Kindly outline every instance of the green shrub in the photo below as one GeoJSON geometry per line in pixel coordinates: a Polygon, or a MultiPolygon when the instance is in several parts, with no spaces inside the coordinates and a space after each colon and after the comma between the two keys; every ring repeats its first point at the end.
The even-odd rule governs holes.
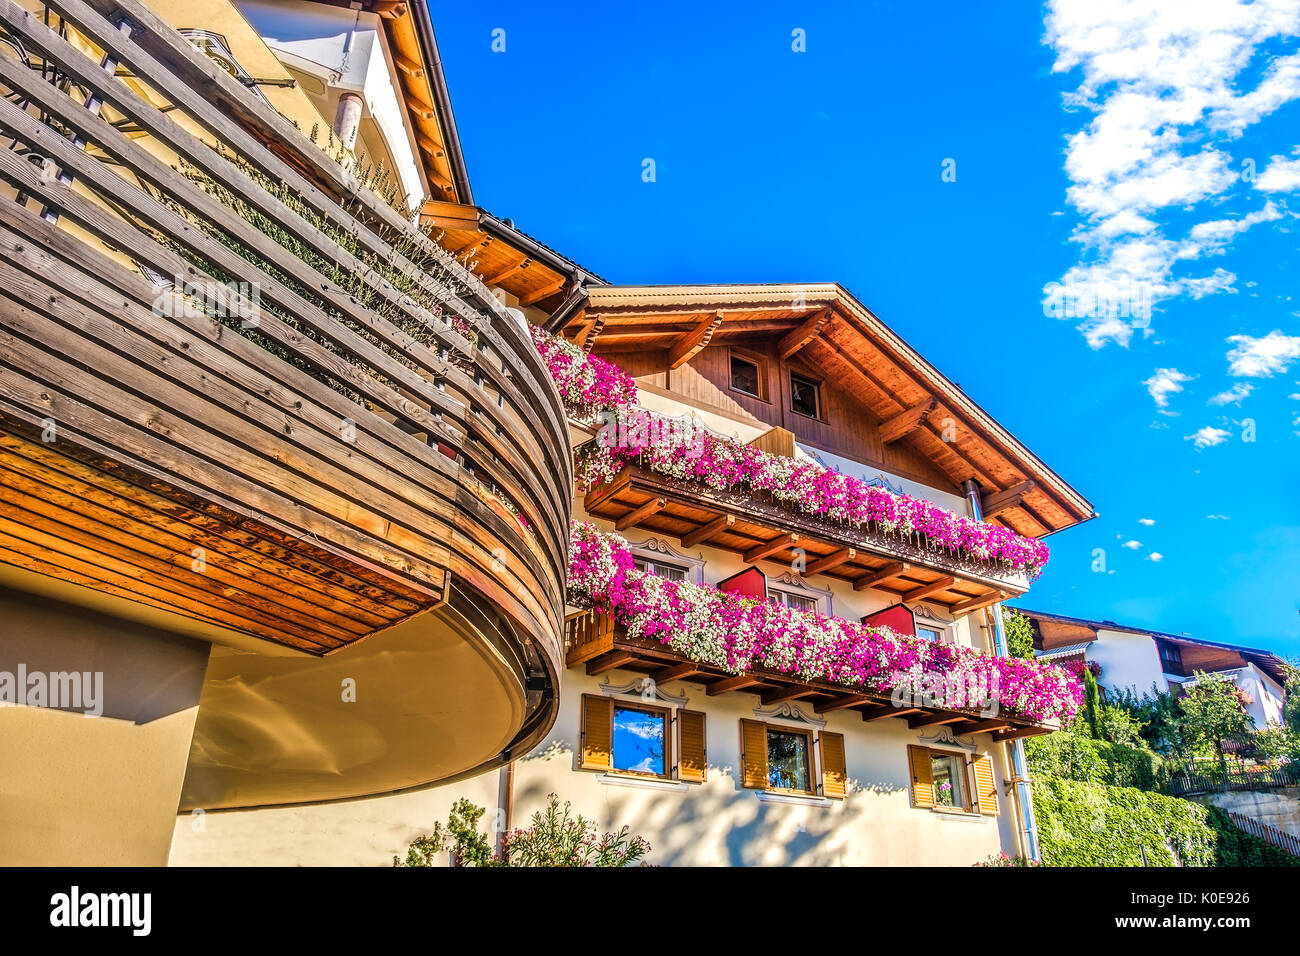
{"type": "Polygon", "coordinates": [[[1045,778],[1033,782],[1033,795],[1043,863],[1050,866],[1143,866],[1153,867],[1214,865],[1216,833],[1206,822],[1207,809],[1196,803],[1138,789],[1056,778],[1045,778]]]}
{"type": "Polygon", "coordinates": [[[1218,807],[1210,806],[1208,810],[1207,823],[1216,835],[1215,866],[1267,866],[1300,867],[1300,858],[1290,854],[1266,841],[1244,831],[1231,822],[1226,812],[1218,807]]]}
{"type": "Polygon", "coordinates": [[[1169,774],[1162,757],[1148,750],[1091,739],[1068,730],[1026,740],[1025,746],[1032,778],[1058,777],[1081,782],[1100,783],[1160,792],[1166,787],[1169,774]]]}

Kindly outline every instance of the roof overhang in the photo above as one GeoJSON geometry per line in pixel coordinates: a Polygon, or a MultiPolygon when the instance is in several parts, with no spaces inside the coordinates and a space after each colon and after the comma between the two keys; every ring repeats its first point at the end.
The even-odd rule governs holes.
{"type": "Polygon", "coordinates": [[[909,442],[930,459],[958,486],[973,478],[984,492],[985,518],[1008,526],[1019,533],[1038,538],[1094,517],[1091,504],[838,283],[811,284],[659,286],[603,286],[590,289],[584,309],[551,324],[576,343],[602,354],[671,350],[686,343],[706,323],[711,329],[708,345],[756,335],[775,339],[783,359],[798,354],[799,360],[858,388],[867,406],[894,435],[892,440],[909,442]],[[945,420],[951,420],[956,429],[944,429],[945,420]]]}

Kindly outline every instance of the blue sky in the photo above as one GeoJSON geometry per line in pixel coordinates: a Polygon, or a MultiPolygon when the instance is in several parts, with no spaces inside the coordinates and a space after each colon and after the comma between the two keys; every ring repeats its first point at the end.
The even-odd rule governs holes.
{"type": "Polygon", "coordinates": [[[1092,501],[1100,518],[1049,538],[1052,560],[1025,605],[1300,654],[1300,298],[1300,0],[1182,4],[1146,0],[1058,0],[1052,3],[656,4],[439,5],[433,13],[476,201],[612,281],[624,283],[840,281],[1092,501]],[[642,181],[645,159],[655,160],[655,182],[642,181]],[[943,182],[944,160],[955,161],[955,181],[943,182]],[[494,31],[504,31],[504,52],[493,52],[494,31]],[[791,49],[802,30],[806,51],[791,49]]]}

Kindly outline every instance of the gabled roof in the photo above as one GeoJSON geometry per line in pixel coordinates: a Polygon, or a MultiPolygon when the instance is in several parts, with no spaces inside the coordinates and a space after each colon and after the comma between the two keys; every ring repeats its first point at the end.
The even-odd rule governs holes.
{"type": "Polygon", "coordinates": [[[827,375],[852,384],[884,430],[897,425],[897,440],[910,442],[958,485],[970,477],[978,481],[991,507],[988,517],[1022,534],[1039,537],[1091,518],[1094,511],[1087,500],[838,283],[659,286],[606,286],[590,289],[584,309],[552,325],[581,345],[603,353],[667,350],[697,342],[714,345],[735,337],[765,336],[777,341],[783,358],[798,353],[800,361],[824,370],[827,375]],[[940,423],[949,418],[956,422],[955,436],[945,440],[940,423]]]}
{"type": "MultiPolygon", "coordinates": [[[[1120,624],[1113,621],[1085,619],[1016,607],[1017,611],[1036,623],[1044,621],[1083,627],[1096,631],[1101,629],[1146,636],[1156,641],[1191,647],[1203,647],[1224,650],[1236,653],[1248,662],[1257,665],[1280,684],[1284,684],[1288,665],[1284,659],[1270,651],[1233,643],[1214,641],[1140,627],[1120,624]]],[[[1060,651],[1061,647],[1053,647],[1051,652],[1060,651]]]]}

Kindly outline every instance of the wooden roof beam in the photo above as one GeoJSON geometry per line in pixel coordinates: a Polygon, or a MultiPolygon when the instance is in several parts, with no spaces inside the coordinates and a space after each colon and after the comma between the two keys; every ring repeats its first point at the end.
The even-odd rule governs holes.
{"type": "Polygon", "coordinates": [[[799,534],[792,532],[780,534],[775,538],[751,548],[743,554],[745,563],[753,563],[786,548],[796,546],[799,540],[799,534]]]}
{"type": "Polygon", "coordinates": [[[833,314],[833,310],[828,306],[814,314],[784,336],[778,343],[777,351],[781,359],[787,359],[796,353],[813,339],[819,336],[833,314]]]}
{"type": "Polygon", "coordinates": [[[866,708],[861,712],[864,721],[872,721],[885,718],[902,717],[912,714],[922,712],[922,708],[900,708],[885,704],[874,708],[866,708]]]}
{"type": "Polygon", "coordinates": [[[937,406],[937,400],[933,397],[929,397],[923,401],[912,406],[882,422],[880,426],[880,437],[886,444],[898,441],[910,434],[922,425],[937,406]]]}
{"type": "Polygon", "coordinates": [[[867,703],[872,699],[864,695],[850,694],[835,696],[829,700],[814,704],[814,710],[819,713],[827,713],[859,706],[867,703]]]}
{"type": "Polygon", "coordinates": [[[525,256],[523,259],[499,271],[491,276],[484,276],[481,281],[487,286],[491,287],[529,267],[532,262],[531,258],[525,256]]]}
{"type": "Polygon", "coordinates": [[[1031,736],[1039,735],[1051,732],[1050,728],[1031,726],[1013,727],[1006,730],[993,732],[991,736],[994,741],[999,741],[1011,740],[1031,736]]]}
{"type": "Polygon", "coordinates": [[[1008,595],[1002,591],[995,591],[988,594],[977,596],[953,605],[949,610],[954,614],[973,612],[989,606],[993,604],[1006,599],[1008,595]]]}
{"type": "Polygon", "coordinates": [[[762,694],[761,701],[764,706],[768,706],[808,696],[818,692],[816,688],[805,685],[796,685],[781,686],[762,694]]]}
{"type": "Polygon", "coordinates": [[[667,499],[660,497],[650,500],[619,518],[615,522],[615,530],[620,532],[629,528],[633,528],[665,507],[667,499]]]}
{"type": "Polygon", "coordinates": [[[901,602],[905,603],[920,600],[951,587],[955,582],[955,576],[945,576],[935,581],[909,591],[902,595],[901,602]]]}
{"type": "Polygon", "coordinates": [[[838,550],[829,555],[819,558],[808,564],[804,571],[806,575],[821,573],[837,567],[846,562],[854,560],[857,555],[856,549],[849,547],[838,550]]]}
{"type": "Polygon", "coordinates": [[[732,514],[723,514],[704,525],[685,534],[680,537],[681,545],[685,548],[693,547],[701,542],[705,542],[725,530],[729,529],[734,525],[735,519],[732,514]]]}
{"type": "Polygon", "coordinates": [[[707,696],[717,696],[724,693],[740,690],[763,683],[763,679],[750,673],[746,673],[721,679],[708,685],[706,689],[707,696]]]}
{"type": "Polygon", "coordinates": [[[662,668],[654,672],[649,676],[658,684],[662,684],[691,677],[702,673],[702,666],[694,662],[686,662],[662,668]]]}
{"type": "Polygon", "coordinates": [[[707,346],[717,328],[721,325],[723,317],[722,312],[716,312],[697,324],[693,329],[680,337],[669,350],[668,365],[670,369],[676,369],[687,362],[707,346]]]}
{"type": "Polygon", "coordinates": [[[564,286],[566,281],[565,277],[561,276],[560,277],[523,297],[518,300],[521,306],[528,306],[557,292],[564,286]]]}
{"type": "Polygon", "coordinates": [[[892,562],[877,570],[869,573],[855,580],[854,585],[854,590],[863,590],[871,587],[885,580],[903,573],[910,569],[910,565],[905,562],[897,561],[892,562]]]}
{"type": "Polygon", "coordinates": [[[636,655],[631,652],[619,650],[587,662],[586,673],[590,676],[595,676],[623,666],[636,660],[636,655]]]}
{"type": "Polygon", "coordinates": [[[949,724],[967,719],[966,714],[930,713],[914,716],[908,718],[908,725],[910,729],[914,729],[938,725],[949,724]]]}
{"type": "Polygon", "coordinates": [[[1026,495],[1037,487],[1037,483],[1033,480],[1023,480],[1002,491],[988,494],[982,496],[981,510],[982,516],[986,520],[1004,511],[1018,507],[1022,504],[1026,495]]]}
{"type": "Polygon", "coordinates": [[[1007,720],[998,718],[991,718],[989,719],[979,720],[967,725],[953,729],[962,735],[1001,730],[1011,726],[1007,720]]]}

